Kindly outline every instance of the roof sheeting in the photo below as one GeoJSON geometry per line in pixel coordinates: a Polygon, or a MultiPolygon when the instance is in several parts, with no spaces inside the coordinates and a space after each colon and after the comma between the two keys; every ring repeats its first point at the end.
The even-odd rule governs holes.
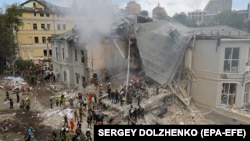
{"type": "MultiPolygon", "coordinates": [[[[136,25],[135,35],[137,40],[137,44],[140,54],[146,75],[151,78],[157,82],[161,84],[170,84],[176,73],[180,64],[183,60],[182,59],[187,46],[192,36],[184,36],[175,29],[173,22],[163,21],[159,21],[157,22],[153,22],[141,24],[136,25]]],[[[180,26],[177,22],[176,25],[180,26]]],[[[184,26],[180,28],[185,28],[184,26]]]]}

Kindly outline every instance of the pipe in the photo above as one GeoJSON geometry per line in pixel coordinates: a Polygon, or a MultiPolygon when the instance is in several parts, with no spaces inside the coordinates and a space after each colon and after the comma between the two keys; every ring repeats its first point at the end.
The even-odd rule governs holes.
{"type": "Polygon", "coordinates": [[[226,42],[235,41],[249,41],[250,43],[250,39],[221,39],[222,42],[226,42]]]}
{"type": "Polygon", "coordinates": [[[119,47],[119,46],[115,40],[112,40],[116,47],[119,51],[123,58],[125,58],[124,54],[122,52],[119,47]]]}
{"type": "Polygon", "coordinates": [[[247,71],[243,74],[242,85],[242,87],[245,81],[245,75],[249,72],[247,71]]]}

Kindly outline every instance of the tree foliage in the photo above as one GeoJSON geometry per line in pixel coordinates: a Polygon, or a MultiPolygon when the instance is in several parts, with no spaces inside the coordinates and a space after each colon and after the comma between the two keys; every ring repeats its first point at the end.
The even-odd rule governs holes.
{"type": "Polygon", "coordinates": [[[215,16],[214,19],[215,22],[221,25],[227,25],[235,28],[242,29],[247,26],[245,25],[244,21],[244,19],[241,15],[234,11],[225,11],[215,16]]]}
{"type": "MultiPolygon", "coordinates": [[[[15,42],[15,36],[13,31],[18,29],[19,26],[22,25],[22,21],[20,18],[22,15],[22,13],[20,9],[18,9],[16,4],[13,4],[7,8],[5,13],[1,15],[0,16],[0,65],[3,66],[5,65],[6,58],[17,56],[16,55],[17,44],[15,42]]],[[[4,69],[0,68],[0,72],[4,71],[3,70],[4,69]]]]}
{"type": "Polygon", "coordinates": [[[144,10],[142,10],[141,15],[147,17],[149,16],[148,11],[144,10]]]}
{"type": "Polygon", "coordinates": [[[180,14],[177,13],[172,17],[181,23],[189,27],[196,27],[197,26],[193,20],[189,19],[188,19],[187,15],[183,12],[179,13],[180,14]]]}
{"type": "Polygon", "coordinates": [[[28,69],[30,67],[34,67],[35,65],[33,61],[31,60],[23,60],[22,58],[18,58],[20,59],[16,60],[15,65],[19,71],[24,71],[28,69]]]}

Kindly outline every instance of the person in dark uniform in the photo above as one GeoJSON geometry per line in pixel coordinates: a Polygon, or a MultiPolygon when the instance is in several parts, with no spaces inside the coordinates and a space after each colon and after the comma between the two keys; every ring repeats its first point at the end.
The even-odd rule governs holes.
{"type": "Polygon", "coordinates": [[[9,98],[10,108],[11,109],[15,108],[13,106],[13,101],[11,97],[9,98]]]}

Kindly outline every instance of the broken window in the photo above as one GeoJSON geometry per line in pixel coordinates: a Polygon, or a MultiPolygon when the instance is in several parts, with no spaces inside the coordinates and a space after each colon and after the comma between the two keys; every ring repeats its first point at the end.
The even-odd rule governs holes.
{"type": "Polygon", "coordinates": [[[224,104],[228,106],[233,106],[231,105],[235,104],[236,90],[236,88],[237,84],[235,83],[223,83],[222,86],[222,93],[221,100],[221,104],[224,104]]]}
{"type": "Polygon", "coordinates": [[[79,84],[79,77],[80,77],[79,73],[74,74],[76,75],[76,83],[79,84]]]}
{"type": "Polygon", "coordinates": [[[239,58],[239,48],[225,48],[224,66],[224,72],[238,72],[239,58]]]}
{"type": "Polygon", "coordinates": [[[40,13],[40,17],[44,17],[44,13],[40,13]]]}
{"type": "Polygon", "coordinates": [[[250,82],[248,82],[248,84],[247,82],[245,86],[244,99],[244,105],[248,105],[249,103],[250,98],[249,100],[250,97],[249,96],[250,90],[250,82]]]}
{"type": "Polygon", "coordinates": [[[82,77],[82,84],[85,89],[86,86],[86,79],[83,75],[82,77]]]}
{"type": "Polygon", "coordinates": [[[84,57],[84,52],[85,51],[81,50],[81,61],[83,64],[85,60],[84,57]]]}

